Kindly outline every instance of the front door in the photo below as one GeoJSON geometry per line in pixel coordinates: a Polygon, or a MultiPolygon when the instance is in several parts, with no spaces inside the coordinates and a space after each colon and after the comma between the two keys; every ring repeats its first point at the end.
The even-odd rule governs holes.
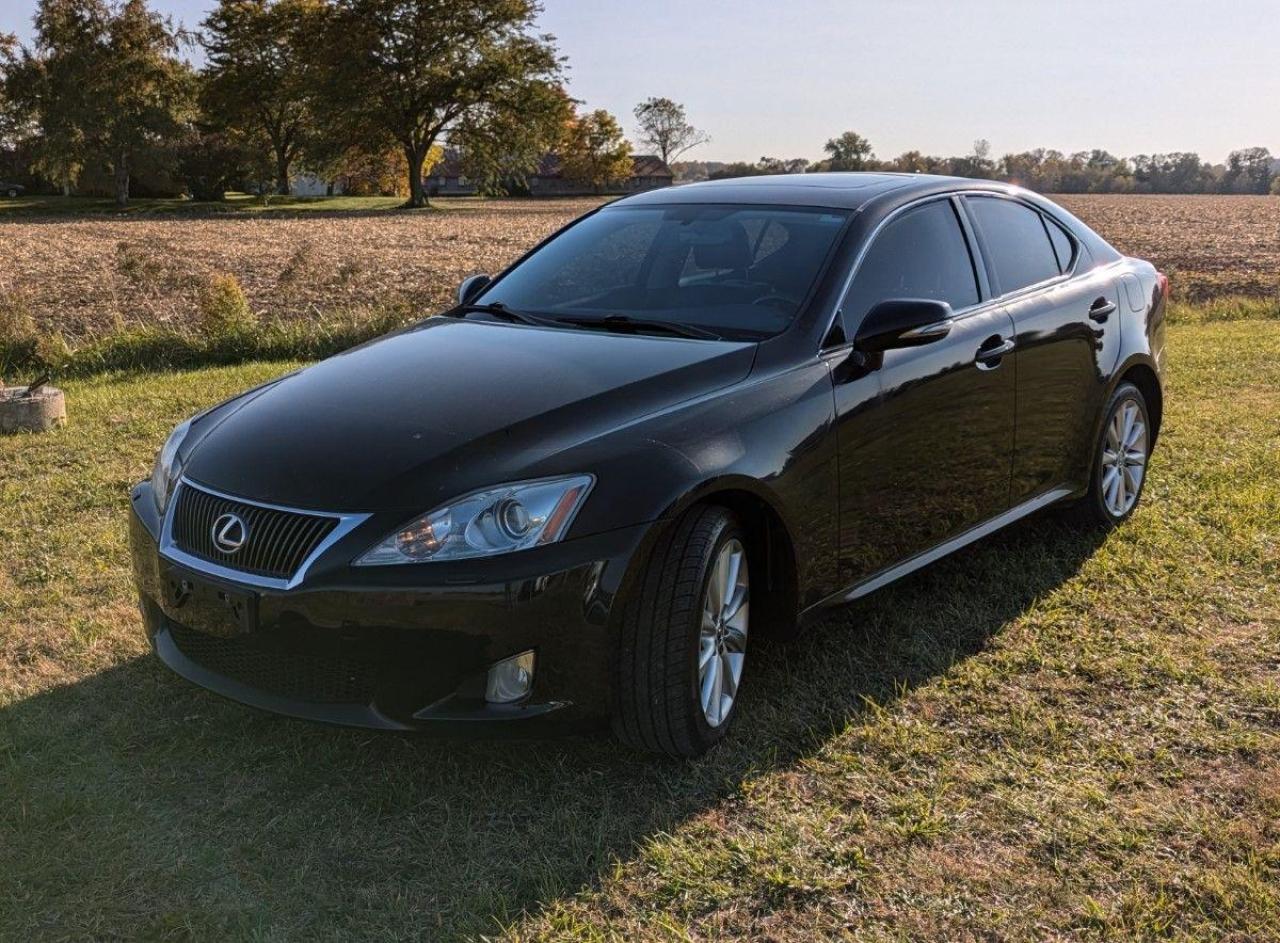
{"type": "Polygon", "coordinates": [[[1010,470],[1014,435],[1016,351],[1009,349],[1014,328],[1004,308],[984,302],[972,254],[953,200],[945,198],[912,208],[889,222],[866,252],[842,306],[846,335],[853,338],[864,315],[882,300],[926,297],[948,302],[956,313],[947,336],[926,346],[889,351],[875,368],[845,377],[835,370],[840,464],[840,573],[845,585],[861,581],[1004,511],[1009,505],[1010,470]]]}

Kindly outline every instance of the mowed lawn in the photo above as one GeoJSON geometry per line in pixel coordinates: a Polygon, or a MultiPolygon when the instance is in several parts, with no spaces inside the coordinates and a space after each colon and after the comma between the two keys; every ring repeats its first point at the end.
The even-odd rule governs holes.
{"type": "Polygon", "coordinates": [[[792,646],[756,646],[735,736],[705,760],[687,765],[634,755],[604,737],[542,743],[433,741],[323,728],[254,712],[189,686],[146,657],[127,570],[127,486],[144,476],[168,427],[196,409],[289,368],[285,363],[68,383],[71,426],[50,436],[0,438],[0,937],[7,939],[452,939],[484,936],[595,940],[1277,939],[1280,928],[1280,322],[1173,326],[1166,423],[1141,512],[1110,536],[1071,528],[1053,515],[1039,516],[831,616],[792,646]]]}

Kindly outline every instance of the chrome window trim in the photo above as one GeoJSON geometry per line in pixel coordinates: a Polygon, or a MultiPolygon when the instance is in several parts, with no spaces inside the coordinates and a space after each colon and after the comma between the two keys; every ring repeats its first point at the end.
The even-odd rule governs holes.
{"type": "Polygon", "coordinates": [[[160,555],[167,560],[201,573],[239,583],[266,589],[291,590],[300,584],[315,561],[331,547],[368,519],[370,514],[326,512],[292,507],[253,500],[225,493],[182,477],[170,497],[162,525],[159,547],[160,555]],[[257,575],[209,561],[185,552],[174,543],[172,533],[173,519],[180,493],[186,487],[221,499],[274,511],[332,519],[338,522],[329,535],[321,541],[290,578],[284,579],[257,575]]]}
{"type": "MultiPolygon", "coordinates": [[[[851,265],[834,307],[820,336],[818,356],[822,357],[852,347],[852,337],[837,345],[824,346],[824,341],[830,334],[843,309],[848,293],[870,248],[885,228],[903,214],[930,202],[975,196],[1009,200],[1020,204],[1043,216],[1047,215],[1070,235],[1076,246],[1071,270],[1053,278],[1004,294],[982,299],[976,304],[954,311],[952,321],[983,312],[990,307],[1004,304],[1030,294],[1062,284],[1076,277],[1082,254],[1081,249],[1082,243],[1072,230],[1051,214],[1028,202],[1016,192],[980,189],[962,189],[926,195],[911,201],[897,208],[877,224],[868,236],[851,265]]],[[[981,246],[973,245],[970,250],[981,252],[981,246]]],[[[986,256],[982,253],[981,262],[985,269],[986,256]]],[[[970,237],[968,232],[963,232],[967,242],[970,237]]],[[[976,226],[974,235],[976,243],[976,226]]]]}

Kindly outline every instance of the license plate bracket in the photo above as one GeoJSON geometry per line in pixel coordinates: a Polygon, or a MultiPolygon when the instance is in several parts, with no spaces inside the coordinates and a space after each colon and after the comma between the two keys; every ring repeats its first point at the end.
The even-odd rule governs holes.
{"type": "Polygon", "coordinates": [[[171,619],[192,630],[219,637],[228,638],[249,634],[257,628],[258,602],[257,594],[179,567],[172,567],[165,573],[163,609],[171,619]]]}

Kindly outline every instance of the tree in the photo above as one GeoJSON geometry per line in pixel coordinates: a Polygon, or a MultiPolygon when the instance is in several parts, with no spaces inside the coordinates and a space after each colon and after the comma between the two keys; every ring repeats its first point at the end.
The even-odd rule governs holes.
{"type": "Polygon", "coordinates": [[[632,170],[631,149],[616,118],[606,110],[600,109],[578,116],[566,128],[559,150],[563,173],[566,179],[591,186],[598,192],[610,182],[627,178],[632,170]]]}
{"type": "Polygon", "coordinates": [[[123,207],[128,202],[131,160],[138,150],[156,145],[180,132],[189,113],[195,78],[189,67],[176,58],[179,37],[170,22],[146,8],[145,0],[130,0],[111,8],[100,0],[42,0],[35,18],[36,33],[34,49],[24,48],[7,85],[18,90],[21,105],[29,109],[38,139],[37,164],[69,190],[80,165],[91,155],[105,158],[113,173],[116,202],[123,207]]]}
{"type": "Polygon", "coordinates": [[[195,87],[194,72],[177,58],[178,38],[170,22],[147,8],[144,0],[127,0],[109,20],[106,36],[106,48],[99,79],[92,88],[96,125],[89,129],[89,137],[103,149],[114,171],[116,204],[123,207],[129,199],[130,161],[137,150],[162,139],[176,135],[183,127],[183,119],[191,117],[195,87]]]}
{"type": "Polygon", "coordinates": [[[806,172],[811,163],[806,158],[798,158],[784,159],[762,156],[756,164],[757,172],[761,175],[790,174],[798,174],[806,172]]]}
{"type": "Polygon", "coordinates": [[[8,50],[4,85],[13,110],[26,116],[33,145],[34,168],[59,184],[65,195],[70,193],[87,153],[86,129],[92,126],[90,86],[96,79],[110,10],[102,0],[41,0],[34,19],[35,31],[33,45],[8,50]]]}
{"type": "Polygon", "coordinates": [[[1224,189],[1228,192],[1263,194],[1269,193],[1272,175],[1271,166],[1273,157],[1266,147],[1252,147],[1245,149],[1234,151],[1228,156],[1227,169],[1223,179],[1224,189]]]}
{"type": "Polygon", "coordinates": [[[683,106],[668,98],[655,97],[648,99],[636,106],[634,114],[639,126],[641,144],[656,150],[662,161],[669,164],[683,153],[710,141],[709,135],[690,124],[683,106]]]}
{"type": "Polygon", "coordinates": [[[560,86],[543,83],[531,83],[524,92],[530,101],[522,107],[485,116],[483,120],[464,123],[451,137],[465,174],[485,193],[502,194],[526,189],[530,175],[536,171],[543,157],[562,143],[565,130],[575,119],[575,103],[560,86]],[[538,120],[527,120],[529,115],[537,116],[538,120]]]}
{"type": "Polygon", "coordinates": [[[310,84],[308,52],[320,28],[321,0],[220,0],[218,7],[205,19],[202,40],[207,58],[200,104],[212,124],[258,142],[271,153],[277,193],[289,193],[291,168],[302,152],[313,129],[308,108],[310,84]]]}
{"type": "Polygon", "coordinates": [[[0,148],[10,148],[14,146],[22,123],[19,110],[14,100],[9,87],[10,77],[20,65],[18,54],[19,48],[16,36],[12,34],[0,33],[0,148]]]}
{"type": "Polygon", "coordinates": [[[330,121],[329,132],[344,141],[375,149],[385,142],[400,146],[406,158],[409,195],[407,206],[419,207],[428,204],[422,181],[423,163],[434,145],[460,143],[453,138],[476,138],[487,129],[523,120],[541,128],[550,120],[546,106],[553,98],[548,89],[559,84],[561,66],[552,37],[531,32],[540,7],[532,0],[336,0],[327,24],[315,93],[330,121]]]}
{"type": "Polygon", "coordinates": [[[857,171],[866,170],[874,158],[873,149],[870,141],[853,131],[847,131],[838,137],[828,140],[824,146],[828,159],[822,163],[822,169],[833,171],[857,171]]]}

